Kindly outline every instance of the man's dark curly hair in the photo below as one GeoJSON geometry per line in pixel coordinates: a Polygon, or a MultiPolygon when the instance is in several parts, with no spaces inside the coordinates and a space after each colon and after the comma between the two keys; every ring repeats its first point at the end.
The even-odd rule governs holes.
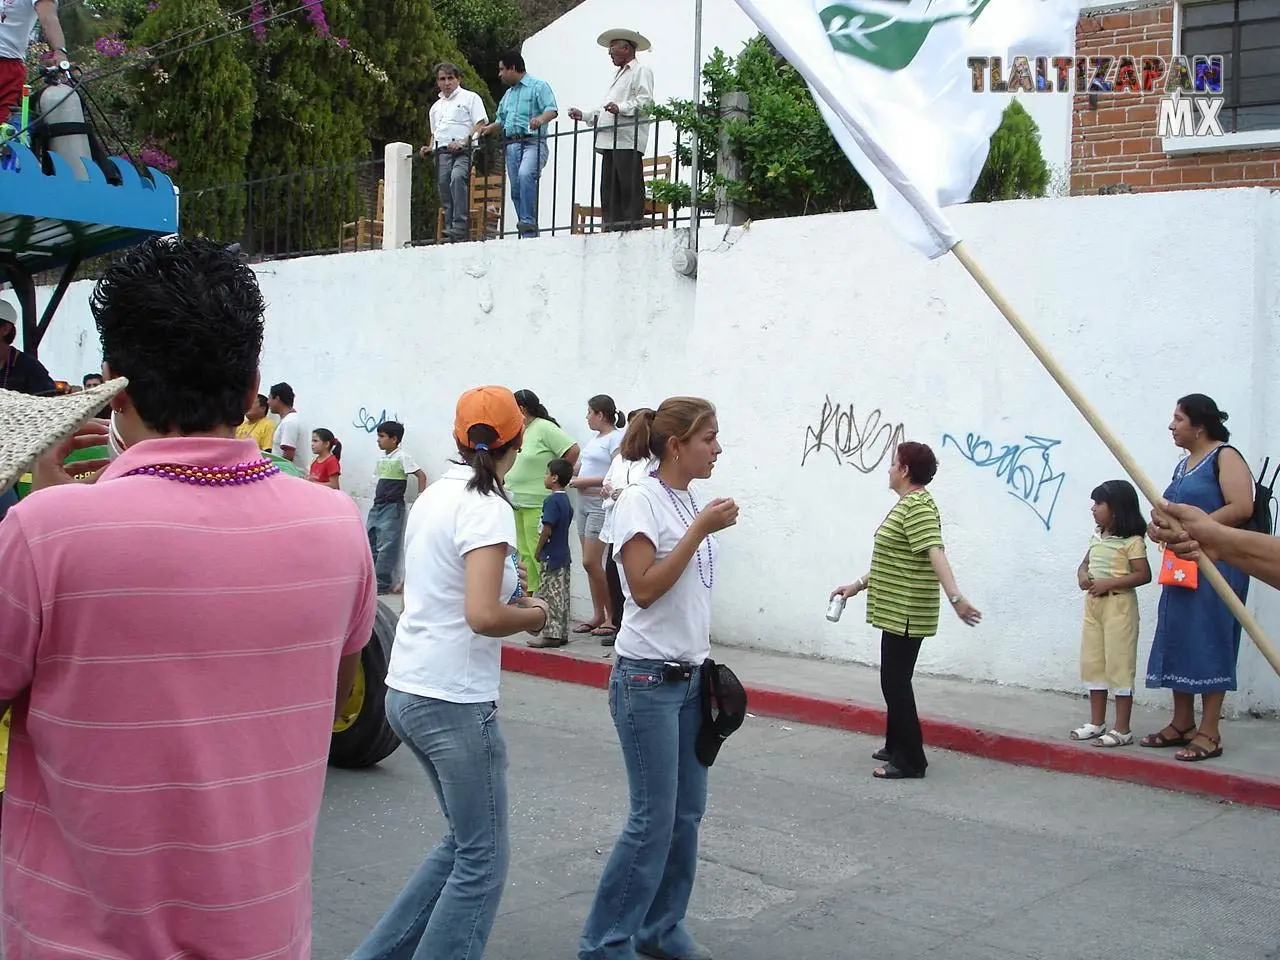
{"type": "Polygon", "coordinates": [[[104,359],[113,374],[129,378],[127,392],[145,425],[160,433],[193,434],[241,424],[258,367],[263,339],[265,305],[254,272],[220,244],[202,239],[152,239],[121,254],[95,286],[90,305],[100,336],[104,359]]]}

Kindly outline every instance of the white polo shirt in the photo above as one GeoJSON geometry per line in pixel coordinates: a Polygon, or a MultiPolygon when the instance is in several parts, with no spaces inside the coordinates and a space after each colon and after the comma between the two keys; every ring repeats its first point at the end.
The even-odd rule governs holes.
{"type": "Polygon", "coordinates": [[[478,94],[459,86],[449,98],[441,94],[429,111],[429,121],[434,147],[439,150],[455,140],[469,140],[475,124],[487,120],[487,114],[482,100],[478,94]]]}
{"type": "MultiPolygon", "coordinates": [[[[408,519],[405,544],[404,610],[399,620],[386,680],[387,686],[410,694],[458,703],[498,701],[501,641],[472,632],[465,615],[465,555],[482,547],[503,544],[512,552],[517,547],[514,508],[498,495],[485,495],[466,489],[473,472],[469,466],[454,466],[426,489],[414,503],[408,519]]],[[[499,599],[504,604],[514,595],[518,582],[515,564],[506,564],[499,599]]]]}

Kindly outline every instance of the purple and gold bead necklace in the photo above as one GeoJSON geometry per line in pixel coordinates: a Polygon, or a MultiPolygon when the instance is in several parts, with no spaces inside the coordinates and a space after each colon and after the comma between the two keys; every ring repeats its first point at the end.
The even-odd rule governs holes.
{"type": "Polygon", "coordinates": [[[257,460],[228,465],[159,464],[136,468],[127,472],[123,476],[152,476],[200,486],[222,486],[241,485],[262,480],[280,472],[279,467],[266,457],[257,460]]]}
{"type": "MultiPolygon", "coordinates": [[[[687,530],[700,512],[692,491],[686,491],[689,498],[689,506],[685,505],[683,501],[655,470],[649,475],[659,482],[675,508],[678,518],[687,530]]],[[[695,549],[695,559],[700,580],[708,591],[713,587],[715,574],[712,537],[708,536],[695,549]],[[703,545],[706,545],[707,562],[705,571],[701,554],[703,545]]]]}

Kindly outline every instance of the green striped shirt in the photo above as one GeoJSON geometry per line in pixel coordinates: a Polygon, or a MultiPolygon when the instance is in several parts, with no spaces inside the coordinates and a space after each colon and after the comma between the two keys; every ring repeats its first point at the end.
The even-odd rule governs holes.
{"type": "Polygon", "coordinates": [[[931,495],[924,489],[903,497],[887,516],[876,533],[870,572],[867,605],[867,622],[882,631],[914,637],[929,637],[936,634],[939,620],[939,583],[927,554],[931,548],[944,546],[938,508],[931,495]]]}

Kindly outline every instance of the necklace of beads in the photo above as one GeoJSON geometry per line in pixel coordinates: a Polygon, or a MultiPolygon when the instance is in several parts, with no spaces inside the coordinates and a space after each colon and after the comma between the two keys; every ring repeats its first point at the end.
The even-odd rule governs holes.
{"type": "Polygon", "coordinates": [[[153,476],[199,486],[220,486],[241,485],[262,480],[281,472],[279,467],[268,458],[261,459],[230,465],[158,464],[136,468],[127,472],[123,476],[135,476],[140,475],[153,476]]]}
{"type": "MultiPolygon", "coordinates": [[[[695,550],[695,559],[700,579],[705,588],[711,589],[714,582],[714,555],[712,547],[711,538],[707,537],[695,550]],[[706,544],[707,560],[705,572],[701,554],[703,544],[706,544]]],[[[699,512],[696,501],[693,496],[692,491],[688,491],[690,505],[692,506],[692,514],[689,513],[689,509],[666,482],[660,478],[656,470],[649,475],[660,483],[671,501],[682,523],[687,531],[699,512]]]]}

